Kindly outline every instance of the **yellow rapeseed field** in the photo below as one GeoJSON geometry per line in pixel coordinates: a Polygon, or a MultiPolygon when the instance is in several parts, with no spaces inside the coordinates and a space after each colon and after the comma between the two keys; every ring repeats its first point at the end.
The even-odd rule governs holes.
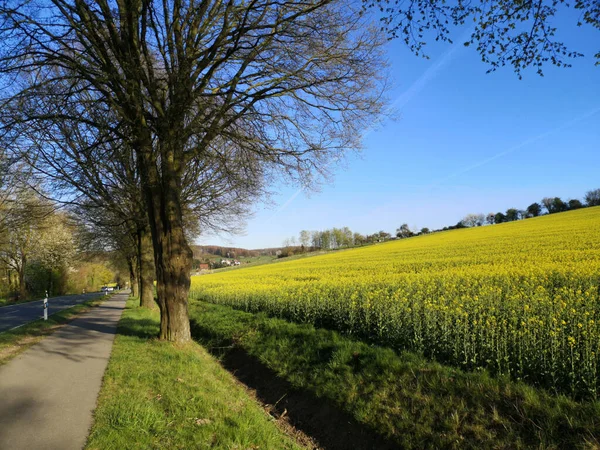
{"type": "Polygon", "coordinates": [[[580,397],[597,397],[600,392],[599,360],[600,340],[600,206],[510,223],[445,232],[361,248],[341,251],[313,257],[202,276],[193,277],[191,296],[253,312],[261,311],[291,320],[332,328],[396,348],[419,352],[438,360],[471,369],[482,368],[580,397]]]}

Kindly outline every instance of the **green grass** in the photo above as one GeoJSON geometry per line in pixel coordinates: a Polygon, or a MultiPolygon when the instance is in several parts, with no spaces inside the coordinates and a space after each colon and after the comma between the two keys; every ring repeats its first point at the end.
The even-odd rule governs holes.
{"type": "Polygon", "coordinates": [[[396,353],[390,349],[371,345],[343,336],[336,332],[293,323],[261,314],[252,314],[217,305],[191,300],[190,311],[195,338],[206,347],[223,356],[227,345],[241,348],[294,386],[330,400],[365,426],[404,448],[600,448],[600,402],[579,402],[503,378],[493,378],[485,372],[468,372],[429,361],[413,353],[396,353]]]}
{"type": "MultiPolygon", "coordinates": [[[[277,256],[259,256],[257,257],[244,257],[237,259],[241,262],[241,266],[227,266],[220,268],[211,270],[210,273],[216,273],[234,270],[238,270],[242,268],[257,266],[271,263],[277,261],[277,256]]],[[[220,261],[222,259],[232,259],[219,257],[216,261],[220,261]]]]}
{"type": "MultiPolygon", "coordinates": [[[[319,250],[311,252],[300,253],[282,258],[278,258],[277,256],[264,256],[245,258],[238,258],[243,263],[239,266],[231,266],[212,270],[208,273],[219,273],[251,267],[269,264],[277,264],[277,263],[295,260],[321,255],[328,253],[339,252],[350,248],[343,248],[344,249],[323,250],[319,250]]],[[[218,260],[222,259],[220,256],[218,260]]],[[[350,247],[355,248],[357,247],[350,247]]]]}
{"type": "Polygon", "coordinates": [[[14,357],[40,341],[46,336],[53,332],[62,325],[72,320],[82,313],[86,311],[91,307],[99,304],[109,297],[100,297],[79,304],[72,307],[50,315],[47,321],[41,319],[28,323],[16,329],[0,332],[0,365],[4,364],[14,357]]]}
{"type": "Polygon", "coordinates": [[[87,445],[88,449],[184,449],[214,448],[223,449],[291,449],[299,447],[278,428],[272,419],[216,360],[196,343],[177,345],[155,339],[159,326],[159,312],[138,308],[136,299],[130,299],[118,327],[117,334],[95,413],[95,421],[87,445]]]}

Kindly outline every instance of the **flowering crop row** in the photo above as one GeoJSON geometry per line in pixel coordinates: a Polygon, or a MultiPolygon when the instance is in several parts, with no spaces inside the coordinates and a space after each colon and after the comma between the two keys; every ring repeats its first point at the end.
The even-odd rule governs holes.
{"type": "Polygon", "coordinates": [[[441,233],[362,248],[192,278],[191,296],[253,312],[263,311],[287,319],[329,327],[401,349],[416,351],[441,361],[472,369],[482,368],[580,397],[597,398],[600,393],[600,207],[498,225],[441,233]]]}

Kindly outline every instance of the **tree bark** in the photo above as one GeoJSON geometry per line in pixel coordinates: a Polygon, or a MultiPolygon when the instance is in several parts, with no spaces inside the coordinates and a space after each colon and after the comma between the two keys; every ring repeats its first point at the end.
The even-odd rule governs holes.
{"type": "Polygon", "coordinates": [[[26,257],[22,254],[21,261],[18,272],[19,292],[19,299],[25,299],[27,295],[27,291],[25,279],[25,273],[26,257]]]}
{"type": "Polygon", "coordinates": [[[137,298],[139,294],[139,289],[137,273],[138,267],[137,258],[133,257],[127,259],[130,275],[130,281],[132,296],[137,298]]]}
{"type": "Polygon", "coordinates": [[[155,276],[154,259],[153,246],[151,236],[147,228],[138,228],[138,257],[140,265],[139,274],[139,284],[140,306],[147,308],[153,308],[155,304],[154,299],[154,280],[155,276]]]}
{"type": "Polygon", "coordinates": [[[181,224],[177,227],[171,226],[168,230],[160,220],[155,218],[155,225],[157,237],[156,244],[160,248],[159,258],[155,260],[157,271],[157,290],[161,314],[160,339],[172,341],[183,342],[191,339],[188,311],[188,299],[190,284],[190,274],[192,263],[192,252],[187,242],[181,224]]]}
{"type": "Polygon", "coordinates": [[[181,192],[180,177],[171,164],[174,159],[170,154],[166,153],[161,157],[162,161],[160,174],[150,152],[140,152],[142,167],[142,177],[154,250],[157,285],[158,302],[161,314],[161,318],[159,338],[167,341],[185,342],[191,339],[188,309],[188,299],[190,284],[190,275],[193,259],[193,253],[187,241],[184,231],[180,198],[181,192]]]}

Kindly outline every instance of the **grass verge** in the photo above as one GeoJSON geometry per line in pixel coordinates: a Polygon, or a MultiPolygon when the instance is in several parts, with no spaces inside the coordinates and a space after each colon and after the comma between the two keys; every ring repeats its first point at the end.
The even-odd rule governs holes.
{"type": "MultiPolygon", "coordinates": [[[[577,448],[600,449],[600,402],[579,402],[503,378],[494,378],[483,372],[470,373],[429,361],[412,353],[397,353],[389,349],[366,344],[330,331],[288,322],[261,314],[251,314],[220,305],[191,301],[190,308],[194,338],[227,362],[228,355],[241,349],[280,379],[286,380],[290,387],[313,395],[318,399],[327,399],[358,422],[402,448],[577,448]]],[[[230,365],[230,370],[239,370],[234,361],[230,365]]]]}
{"type": "Polygon", "coordinates": [[[74,319],[82,313],[103,302],[108,297],[100,297],[76,305],[72,307],[58,312],[49,316],[47,321],[40,319],[26,324],[16,329],[0,332],[0,365],[4,364],[33,345],[39,342],[46,336],[52,333],[65,324],[74,319]]]}
{"type": "Polygon", "coordinates": [[[131,298],[128,302],[120,322],[95,413],[95,421],[87,443],[87,449],[181,449],[204,448],[233,449],[292,449],[300,447],[277,427],[275,422],[246,391],[212,356],[196,343],[177,345],[155,339],[159,328],[159,311],[139,308],[136,299],[131,298]]]}

